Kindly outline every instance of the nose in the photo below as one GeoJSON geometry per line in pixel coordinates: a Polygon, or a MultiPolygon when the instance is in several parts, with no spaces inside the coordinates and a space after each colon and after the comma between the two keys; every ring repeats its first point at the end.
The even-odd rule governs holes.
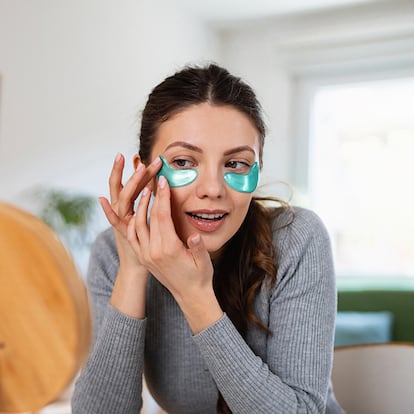
{"type": "Polygon", "coordinates": [[[221,198],[224,196],[225,192],[224,172],[217,168],[213,167],[209,167],[201,170],[195,182],[196,188],[196,193],[199,198],[221,198]]]}

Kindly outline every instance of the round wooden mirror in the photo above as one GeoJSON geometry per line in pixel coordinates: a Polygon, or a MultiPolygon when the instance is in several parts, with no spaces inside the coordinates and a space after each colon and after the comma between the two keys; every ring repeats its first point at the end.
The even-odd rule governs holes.
{"type": "Polygon", "coordinates": [[[53,231],[41,220],[9,204],[0,203],[0,383],[0,412],[9,413],[35,411],[55,400],[74,379],[88,352],[91,333],[90,309],[85,284],[80,276],[72,258],[53,231]]]}

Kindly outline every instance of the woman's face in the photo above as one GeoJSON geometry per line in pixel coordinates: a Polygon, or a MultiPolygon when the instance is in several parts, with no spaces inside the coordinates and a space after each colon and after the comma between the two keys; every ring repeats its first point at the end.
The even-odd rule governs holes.
{"type": "Polygon", "coordinates": [[[231,106],[213,106],[207,103],[192,106],[173,116],[159,127],[155,144],[152,151],[152,159],[162,154],[171,167],[178,169],[197,169],[198,177],[188,185],[171,189],[171,202],[172,216],[178,236],[185,243],[190,235],[197,233],[201,235],[210,254],[218,253],[225,243],[237,232],[245,217],[253,194],[239,192],[229,187],[224,180],[224,172],[233,172],[246,174],[254,163],[259,160],[259,133],[248,117],[231,106]]]}

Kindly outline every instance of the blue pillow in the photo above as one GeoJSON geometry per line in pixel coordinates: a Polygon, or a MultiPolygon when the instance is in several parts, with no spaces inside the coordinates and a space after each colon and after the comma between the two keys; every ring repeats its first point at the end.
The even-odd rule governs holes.
{"type": "Polygon", "coordinates": [[[381,343],[392,341],[392,333],[393,317],[392,313],[387,311],[375,312],[363,312],[341,311],[337,313],[336,322],[335,339],[334,343],[335,347],[340,346],[356,344],[381,343]]]}

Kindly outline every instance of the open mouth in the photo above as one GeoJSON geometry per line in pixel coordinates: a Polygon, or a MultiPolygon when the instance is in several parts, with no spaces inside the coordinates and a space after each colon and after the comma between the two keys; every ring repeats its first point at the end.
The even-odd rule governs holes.
{"type": "Polygon", "coordinates": [[[189,212],[190,213],[187,213],[190,217],[197,220],[216,221],[223,219],[227,214],[228,213],[221,213],[213,214],[201,213],[197,214],[189,212]]]}
{"type": "Polygon", "coordinates": [[[205,233],[209,233],[217,231],[223,225],[228,214],[227,212],[188,212],[187,214],[188,220],[192,227],[198,231],[205,233]]]}

